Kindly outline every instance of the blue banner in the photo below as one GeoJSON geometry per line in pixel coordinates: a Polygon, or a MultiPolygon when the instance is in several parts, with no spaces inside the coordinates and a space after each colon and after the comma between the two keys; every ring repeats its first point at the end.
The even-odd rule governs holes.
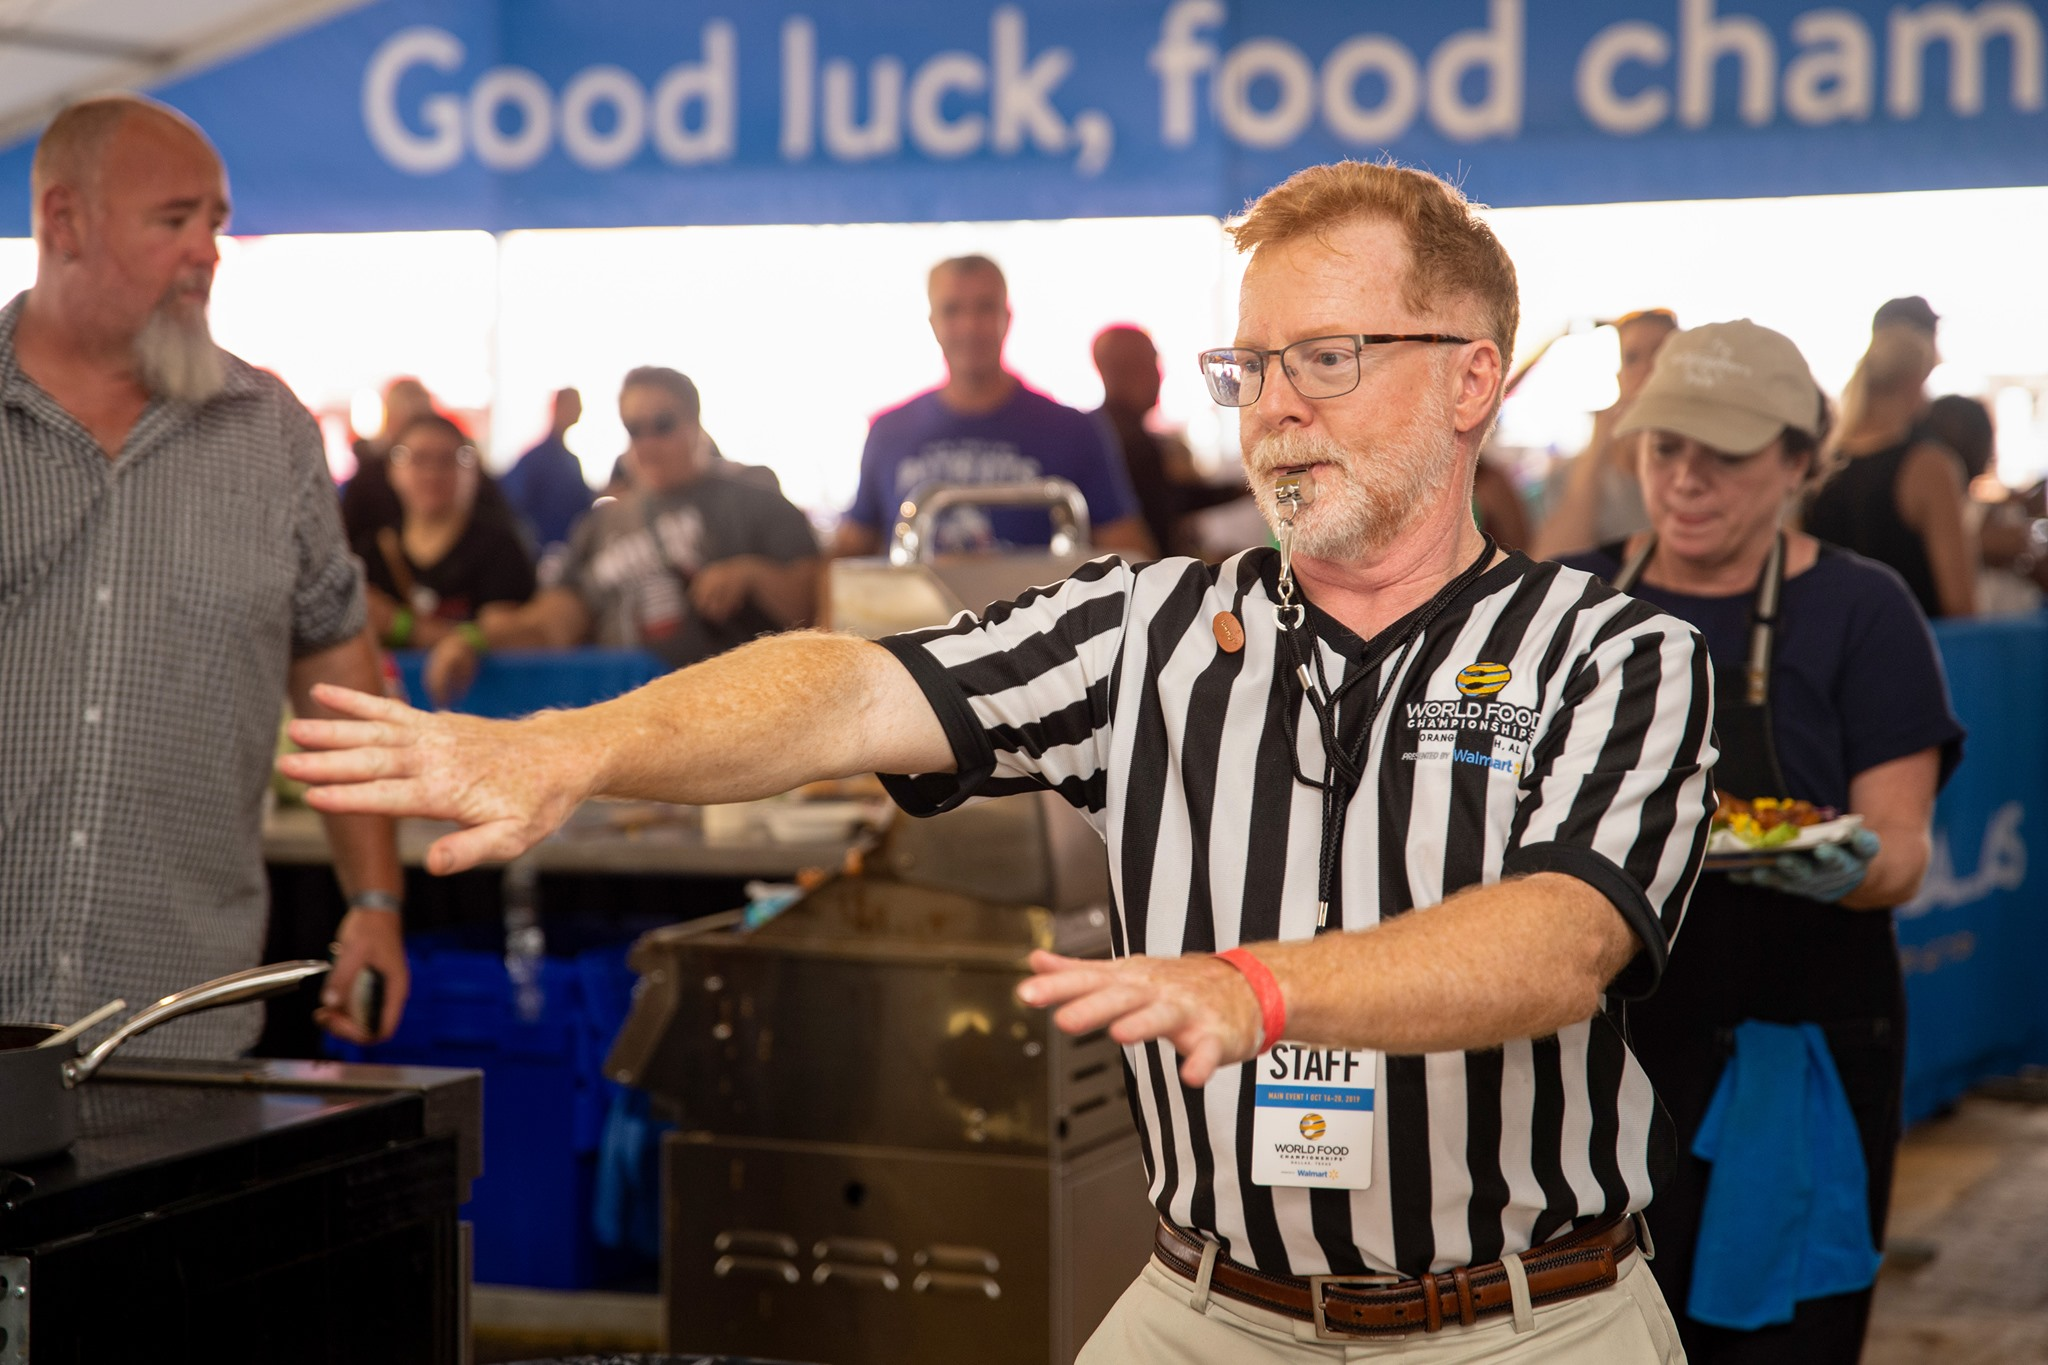
{"type": "Polygon", "coordinates": [[[2042,964],[2048,961],[2048,916],[2043,916],[2039,856],[2029,856],[2048,816],[2048,716],[2039,700],[2039,680],[2048,674],[2048,617],[2020,620],[1939,623],[1936,629],[1957,713],[1969,729],[1965,760],[1937,802],[1932,862],[1918,897],[1895,912],[1906,978],[1908,1006],[1908,1048],[1905,1111],[1909,1121],[1936,1111],[1980,1079],[2048,1061],[2048,994],[2040,986],[2042,964]]]}
{"type": "MultiPolygon", "coordinates": [[[[381,0],[156,93],[192,114],[219,141],[235,183],[238,231],[882,221],[1228,213],[1301,165],[1388,154],[1457,179],[1476,200],[1504,205],[2048,184],[2048,0],[1862,0],[1822,6],[1790,0],[1449,0],[1426,6],[1374,1],[1306,7],[1277,0],[692,0],[381,0]]],[[[27,147],[0,156],[0,233],[26,232],[27,147]]]]}

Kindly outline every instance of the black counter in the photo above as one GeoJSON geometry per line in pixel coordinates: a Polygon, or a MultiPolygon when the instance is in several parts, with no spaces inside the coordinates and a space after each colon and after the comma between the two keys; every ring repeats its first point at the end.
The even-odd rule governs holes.
{"type": "Polygon", "coordinates": [[[83,1132],[68,1154],[0,1173],[0,1273],[10,1284],[0,1321],[18,1348],[25,1326],[33,1365],[83,1365],[122,1361],[337,1365],[362,1361],[455,1365],[466,1337],[466,1256],[456,1212],[478,1170],[479,1080],[474,1073],[314,1064],[133,1062],[111,1064],[81,1091],[83,1132]]]}

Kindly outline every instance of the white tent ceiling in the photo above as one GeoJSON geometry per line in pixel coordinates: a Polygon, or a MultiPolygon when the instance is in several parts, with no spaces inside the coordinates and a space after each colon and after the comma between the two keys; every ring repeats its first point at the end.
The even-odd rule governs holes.
{"type": "Polygon", "coordinates": [[[105,90],[151,87],[257,46],[365,0],[0,0],[0,146],[10,145],[38,128],[59,106],[76,97],[105,90]]]}

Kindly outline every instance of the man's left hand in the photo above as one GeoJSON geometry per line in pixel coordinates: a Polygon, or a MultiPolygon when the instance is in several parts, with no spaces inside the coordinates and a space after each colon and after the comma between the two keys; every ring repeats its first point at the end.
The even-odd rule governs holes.
{"type": "Polygon", "coordinates": [[[1262,1022],[1257,999],[1241,974],[1227,963],[1205,954],[1172,959],[1137,956],[1111,961],[1073,959],[1037,950],[1028,959],[1035,975],[1018,986],[1017,996],[1028,1005],[1057,1008],[1052,1020],[1062,1031],[1078,1035],[1107,1027],[1110,1036],[1122,1045],[1165,1038],[1181,1056],[1180,1076],[1189,1086],[1203,1087],[1219,1068],[1251,1060],[1259,1050],[1262,1022]]]}
{"type": "Polygon", "coordinates": [[[335,966],[322,990],[322,1007],[314,1014],[315,1020],[333,1036],[353,1043],[369,1044],[391,1036],[400,1021],[409,990],[409,975],[403,946],[400,916],[387,910],[356,909],[345,915],[337,932],[335,966]],[[374,967],[386,978],[383,1011],[374,1036],[362,1029],[348,1014],[347,1003],[357,975],[364,966],[374,967]]]}

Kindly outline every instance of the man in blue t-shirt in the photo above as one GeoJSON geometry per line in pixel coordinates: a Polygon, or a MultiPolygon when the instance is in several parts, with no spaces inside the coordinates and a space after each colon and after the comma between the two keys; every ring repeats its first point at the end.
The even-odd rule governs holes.
{"type": "MultiPolygon", "coordinates": [[[[1149,560],[1155,552],[1122,462],[1109,434],[1090,417],[1031,389],[1002,367],[1002,349],[1011,318],[1003,274],[987,257],[967,256],[940,262],[929,275],[930,323],[948,366],[948,382],[876,417],[864,448],[857,497],[839,525],[833,549],[836,556],[879,553],[905,495],[928,481],[995,485],[1057,476],[1076,484],[1088,504],[1094,546],[1149,560]]],[[[1032,509],[962,507],[943,518],[936,533],[937,548],[951,553],[1046,543],[1051,519],[1032,509]]]]}
{"type": "Polygon", "coordinates": [[[566,387],[555,393],[549,436],[524,454],[499,480],[507,502],[532,535],[538,552],[568,541],[573,528],[593,502],[593,495],[585,481],[580,462],[564,441],[567,432],[582,416],[580,392],[566,387]]]}

